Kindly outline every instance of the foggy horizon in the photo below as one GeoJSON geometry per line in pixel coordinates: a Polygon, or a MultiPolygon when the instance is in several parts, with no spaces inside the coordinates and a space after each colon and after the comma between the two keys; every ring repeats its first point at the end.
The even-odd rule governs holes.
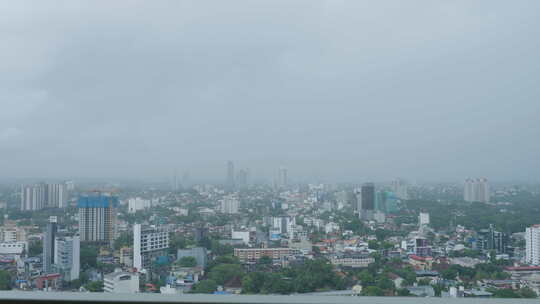
{"type": "Polygon", "coordinates": [[[289,169],[290,180],[379,181],[400,177],[409,180],[461,181],[469,177],[486,177],[491,181],[540,181],[540,118],[540,88],[537,81],[540,76],[540,22],[538,1],[507,2],[425,1],[421,4],[330,1],[275,1],[255,4],[245,1],[212,2],[171,1],[115,3],[71,1],[47,2],[0,2],[4,17],[0,20],[4,47],[0,51],[1,78],[0,99],[0,179],[85,177],[92,178],[165,179],[188,171],[193,180],[225,180],[227,160],[234,160],[235,170],[250,168],[252,177],[271,180],[281,165],[289,169]]]}

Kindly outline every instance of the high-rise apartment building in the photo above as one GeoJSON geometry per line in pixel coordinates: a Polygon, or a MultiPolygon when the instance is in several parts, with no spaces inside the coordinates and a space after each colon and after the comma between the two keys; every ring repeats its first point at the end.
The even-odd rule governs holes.
{"type": "Polygon", "coordinates": [[[223,198],[221,202],[221,212],[227,214],[236,214],[238,213],[239,205],[239,199],[234,196],[229,196],[231,195],[223,197],[223,198]]]}
{"type": "Polygon", "coordinates": [[[169,246],[169,233],[166,229],[149,227],[144,227],[138,223],[133,226],[134,237],[133,240],[133,267],[139,271],[143,269],[148,269],[156,257],[166,255],[166,250],[169,246]]]}
{"type": "Polygon", "coordinates": [[[68,192],[67,187],[65,183],[54,183],[46,185],[47,190],[46,195],[47,193],[47,206],[57,208],[63,208],[67,207],[68,196],[68,192]]]}
{"type": "Polygon", "coordinates": [[[525,259],[526,263],[533,265],[540,265],[540,224],[537,224],[530,227],[526,228],[525,235],[526,246],[525,255],[525,259]]]}
{"type": "Polygon", "coordinates": [[[469,178],[465,180],[464,191],[464,200],[468,202],[483,202],[485,203],[489,202],[490,198],[489,186],[488,182],[486,178],[481,178],[473,179],[469,178]]]}
{"type": "Polygon", "coordinates": [[[30,185],[25,185],[21,186],[21,210],[26,211],[36,211],[47,207],[60,208],[67,207],[68,195],[67,185],[63,183],[53,183],[49,184],[41,183],[40,184],[30,185]]]}
{"type": "Polygon", "coordinates": [[[79,236],[67,236],[63,237],[56,237],[55,241],[54,256],[54,261],[57,268],[63,275],[64,281],[70,281],[75,280],[79,278],[80,268],[80,240],[79,236]]]}
{"type": "Polygon", "coordinates": [[[36,184],[34,185],[25,185],[21,186],[21,211],[34,211],[39,210],[47,206],[47,197],[46,192],[47,188],[45,184],[36,184]]]}
{"type": "Polygon", "coordinates": [[[80,240],[84,242],[99,242],[112,244],[116,233],[116,208],[118,205],[118,198],[109,194],[99,193],[79,197],[78,201],[79,215],[79,224],[80,240]]]}
{"type": "Polygon", "coordinates": [[[43,267],[43,272],[47,274],[52,272],[52,266],[54,263],[55,243],[55,239],[57,231],[57,216],[51,216],[47,224],[45,234],[43,240],[43,259],[42,263],[43,267]]]}

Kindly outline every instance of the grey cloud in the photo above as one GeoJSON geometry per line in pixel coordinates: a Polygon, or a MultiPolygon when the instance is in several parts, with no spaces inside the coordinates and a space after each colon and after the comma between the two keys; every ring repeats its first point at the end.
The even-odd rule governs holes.
{"type": "Polygon", "coordinates": [[[269,176],[283,163],[294,178],[309,178],[315,175],[333,180],[388,179],[397,176],[425,179],[461,179],[467,176],[487,176],[492,179],[538,179],[540,143],[537,139],[540,130],[539,75],[540,23],[537,0],[509,4],[503,1],[425,1],[403,2],[343,1],[176,1],[137,1],[99,2],[73,1],[41,2],[20,1],[0,3],[0,32],[4,42],[0,52],[0,166],[4,176],[26,176],[161,177],[178,168],[201,178],[223,178],[228,158],[260,175],[269,176]]]}

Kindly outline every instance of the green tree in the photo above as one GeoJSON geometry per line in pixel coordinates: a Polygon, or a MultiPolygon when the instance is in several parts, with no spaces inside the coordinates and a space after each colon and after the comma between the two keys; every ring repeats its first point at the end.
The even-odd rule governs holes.
{"type": "Polygon", "coordinates": [[[39,241],[34,241],[30,242],[28,252],[29,256],[36,256],[42,253],[43,251],[43,245],[41,240],[37,240],[39,241]]]}
{"type": "Polygon", "coordinates": [[[266,256],[262,256],[259,260],[258,263],[262,265],[271,265],[273,262],[272,258],[269,258],[271,257],[264,255],[266,256]]]}
{"type": "Polygon", "coordinates": [[[368,286],[362,290],[361,295],[366,296],[384,296],[385,294],[384,290],[376,286],[368,286]]]}
{"type": "Polygon", "coordinates": [[[11,290],[12,286],[12,281],[10,273],[4,270],[0,270],[0,290],[11,290]]]}
{"type": "Polygon", "coordinates": [[[93,281],[95,282],[91,282],[87,283],[84,287],[86,287],[84,288],[91,292],[103,292],[103,288],[104,286],[103,281],[93,281]]]}
{"type": "Polygon", "coordinates": [[[189,256],[185,256],[180,259],[178,263],[179,263],[180,266],[185,267],[194,267],[197,265],[197,261],[195,257],[189,256]]]}
{"type": "Polygon", "coordinates": [[[216,291],[218,285],[214,280],[210,279],[206,280],[200,281],[194,285],[190,293],[199,293],[210,294],[216,291]]]}
{"type": "Polygon", "coordinates": [[[531,289],[527,287],[526,287],[519,289],[518,293],[521,298],[537,298],[537,294],[531,289]]]}
{"type": "Polygon", "coordinates": [[[243,270],[241,265],[235,264],[221,264],[216,266],[211,270],[209,274],[209,278],[216,282],[217,284],[222,285],[228,281],[234,278],[238,277],[242,278],[244,274],[243,270]]]}
{"type": "Polygon", "coordinates": [[[114,248],[118,249],[124,247],[131,247],[133,244],[133,234],[128,232],[122,232],[119,236],[119,237],[115,239],[114,244],[114,248]]]}
{"type": "Polygon", "coordinates": [[[82,269],[95,268],[97,267],[97,261],[98,249],[96,246],[88,245],[81,245],[80,252],[80,261],[81,267],[82,269]]]}

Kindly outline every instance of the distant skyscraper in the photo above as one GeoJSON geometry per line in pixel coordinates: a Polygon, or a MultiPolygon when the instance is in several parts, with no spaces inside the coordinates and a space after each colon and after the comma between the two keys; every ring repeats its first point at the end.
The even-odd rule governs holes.
{"type": "Polygon", "coordinates": [[[81,196],[78,201],[79,215],[79,222],[80,240],[88,242],[102,242],[112,244],[115,237],[116,225],[116,208],[118,204],[118,198],[114,196],[99,193],[86,196],[81,196]]]}
{"type": "Polygon", "coordinates": [[[278,171],[278,187],[283,188],[287,187],[288,185],[288,172],[287,168],[283,167],[280,167],[278,171]]]}
{"type": "Polygon", "coordinates": [[[54,260],[57,267],[64,275],[64,280],[69,281],[75,280],[79,278],[80,268],[80,240],[79,236],[69,236],[64,237],[56,237],[55,243],[55,247],[54,260]]]}
{"type": "Polygon", "coordinates": [[[373,183],[364,183],[361,188],[361,193],[360,198],[361,196],[360,209],[360,217],[365,220],[372,220],[373,218],[375,206],[375,187],[373,183]]]}
{"type": "Polygon", "coordinates": [[[43,272],[48,273],[52,272],[52,264],[54,264],[55,243],[55,239],[57,231],[57,216],[51,216],[48,224],[47,222],[45,234],[43,240],[43,259],[42,263],[43,267],[43,272]]]}
{"type": "Polygon", "coordinates": [[[245,187],[248,185],[249,171],[248,169],[240,169],[237,175],[236,182],[237,186],[241,187],[245,187]]]}
{"type": "Polygon", "coordinates": [[[530,227],[526,228],[525,237],[526,244],[525,257],[526,263],[533,265],[540,265],[540,225],[538,224],[530,227]]]}
{"type": "Polygon", "coordinates": [[[471,179],[469,178],[465,180],[464,191],[464,200],[468,202],[482,202],[486,203],[489,202],[490,198],[489,185],[487,179],[485,178],[471,179]]]}
{"type": "Polygon", "coordinates": [[[228,161],[227,164],[227,187],[231,188],[231,189],[235,187],[235,177],[234,164],[232,161],[228,161]]]}

